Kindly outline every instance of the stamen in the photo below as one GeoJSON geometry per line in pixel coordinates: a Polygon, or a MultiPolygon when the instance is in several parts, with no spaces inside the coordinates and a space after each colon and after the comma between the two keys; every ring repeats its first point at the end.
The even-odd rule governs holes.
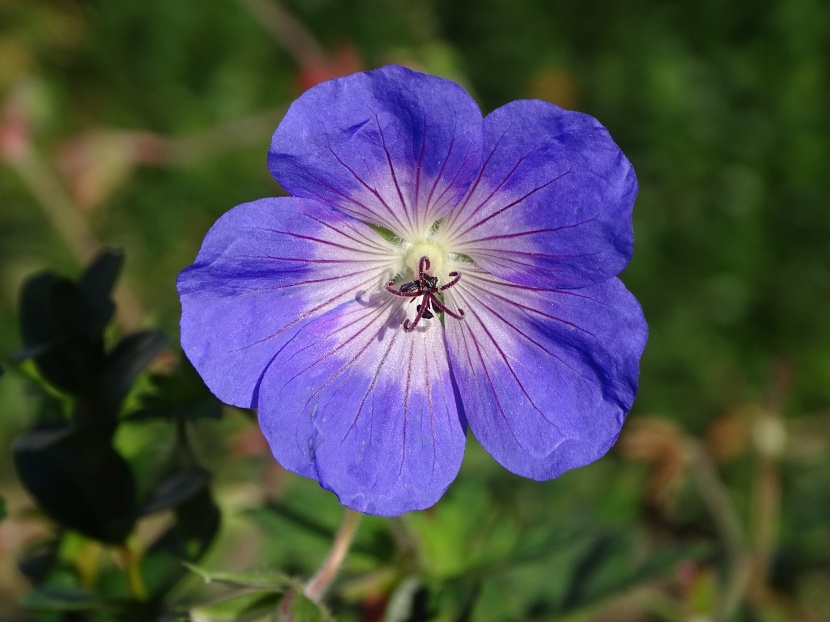
{"type": "Polygon", "coordinates": [[[422,256],[419,260],[419,273],[416,280],[401,285],[399,289],[394,289],[394,281],[388,281],[385,288],[391,294],[400,297],[412,298],[410,304],[420,297],[422,301],[416,306],[417,314],[413,321],[407,319],[402,323],[402,327],[405,332],[412,332],[422,319],[428,320],[435,317],[430,308],[436,313],[442,312],[456,319],[463,319],[465,314],[463,310],[452,311],[437,298],[437,294],[446,290],[458,283],[461,277],[460,273],[454,271],[447,274],[452,280],[439,287],[437,277],[429,275],[430,261],[427,256],[422,256]]]}

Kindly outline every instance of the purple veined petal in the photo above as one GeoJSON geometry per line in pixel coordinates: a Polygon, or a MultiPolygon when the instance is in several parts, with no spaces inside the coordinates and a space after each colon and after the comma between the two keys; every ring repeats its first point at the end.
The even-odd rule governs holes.
{"type": "Polygon", "coordinates": [[[506,282],[469,266],[457,285],[446,292],[447,303],[465,310],[463,321],[446,320],[449,357],[471,430],[484,447],[506,468],[520,475],[539,480],[549,479],[598,459],[613,445],[636,393],[639,360],[647,338],[647,327],[638,303],[617,278],[576,290],[539,289],[506,282]]]}
{"type": "Polygon", "coordinates": [[[277,461],[290,471],[317,479],[323,487],[334,492],[343,505],[368,514],[395,515],[432,506],[443,494],[459,470],[465,443],[465,428],[451,380],[441,324],[434,320],[406,334],[400,325],[409,310],[406,301],[381,292],[366,300],[343,305],[307,325],[287,345],[264,375],[258,401],[259,423],[277,461]]]}
{"type": "Polygon", "coordinates": [[[266,368],[296,333],[310,320],[341,304],[359,299],[380,290],[389,276],[398,270],[399,256],[393,247],[368,226],[323,204],[305,199],[278,198],[260,200],[238,206],[221,217],[208,232],[193,265],[182,271],[176,282],[182,305],[181,340],[184,351],[213,393],[223,401],[241,407],[251,407],[261,378],[266,368]]]}
{"type": "Polygon", "coordinates": [[[514,101],[496,110],[485,118],[484,163],[467,196],[444,221],[439,234],[454,251],[468,255],[482,268],[512,282],[542,287],[573,288],[600,282],[619,273],[630,259],[633,241],[631,214],[637,190],[636,178],[631,165],[600,123],[588,115],[564,110],[552,104],[536,100],[514,101]]]}
{"type": "Polygon", "coordinates": [[[415,72],[399,66],[390,66],[370,72],[356,74],[317,85],[305,93],[292,104],[273,136],[268,159],[270,172],[291,195],[314,198],[332,205],[364,222],[382,226],[411,241],[424,237],[433,223],[455,205],[465,193],[481,163],[482,119],[478,106],[462,87],[448,80],[415,72]]]}

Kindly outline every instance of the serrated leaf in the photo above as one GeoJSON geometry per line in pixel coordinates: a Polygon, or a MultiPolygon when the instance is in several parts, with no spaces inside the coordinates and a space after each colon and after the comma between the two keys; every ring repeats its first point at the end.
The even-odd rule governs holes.
{"type": "Polygon", "coordinates": [[[190,611],[192,619],[205,620],[212,622],[248,622],[256,620],[266,620],[270,622],[274,617],[274,612],[282,596],[279,592],[251,592],[246,589],[235,593],[228,594],[211,603],[193,607],[190,611]]]}
{"type": "Polygon", "coordinates": [[[268,573],[246,573],[220,572],[210,571],[190,563],[183,563],[185,567],[202,578],[206,584],[217,583],[258,590],[267,590],[281,593],[292,589],[300,591],[303,587],[299,582],[282,574],[268,573]]]}
{"type": "Polygon", "coordinates": [[[331,618],[327,611],[323,606],[308,599],[303,594],[299,593],[289,593],[284,598],[284,603],[280,606],[280,610],[284,610],[286,606],[291,615],[283,615],[281,619],[287,622],[329,622],[331,618]]]}

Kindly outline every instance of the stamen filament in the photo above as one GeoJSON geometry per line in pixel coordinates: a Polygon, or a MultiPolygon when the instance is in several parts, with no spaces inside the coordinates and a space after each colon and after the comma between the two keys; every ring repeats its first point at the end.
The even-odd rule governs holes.
{"type": "Polygon", "coordinates": [[[465,314],[463,310],[452,311],[437,298],[436,294],[445,291],[458,283],[461,277],[460,273],[456,271],[451,272],[447,275],[453,279],[442,286],[438,287],[438,277],[429,275],[430,261],[426,255],[419,258],[419,274],[416,280],[402,285],[396,290],[394,280],[389,280],[384,288],[390,293],[399,297],[411,298],[410,305],[416,298],[421,297],[421,302],[418,306],[416,317],[411,322],[408,318],[402,323],[402,327],[405,332],[412,332],[422,319],[430,319],[434,317],[430,310],[430,304],[435,312],[442,312],[456,319],[463,319],[465,314]]]}

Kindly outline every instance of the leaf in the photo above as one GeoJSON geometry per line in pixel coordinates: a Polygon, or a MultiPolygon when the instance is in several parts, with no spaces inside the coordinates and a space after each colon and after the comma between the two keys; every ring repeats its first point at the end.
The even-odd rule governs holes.
{"type": "Polygon", "coordinates": [[[314,602],[305,597],[301,592],[291,593],[286,595],[280,609],[284,610],[287,608],[291,615],[284,615],[282,619],[288,622],[327,622],[332,619],[325,608],[320,604],[314,602]]]}
{"type": "Polygon", "coordinates": [[[20,605],[25,609],[41,612],[99,611],[105,608],[107,602],[95,594],[77,587],[63,586],[46,586],[34,590],[25,595],[20,601],[20,605]]]}
{"type": "Polygon", "coordinates": [[[572,612],[591,606],[639,584],[670,575],[681,561],[699,560],[712,552],[707,544],[695,544],[680,546],[665,546],[654,551],[641,563],[631,563],[637,556],[639,547],[637,538],[628,533],[604,533],[590,543],[578,558],[564,596],[560,601],[557,609],[559,613],[572,612]]]}
{"type": "Polygon", "coordinates": [[[69,393],[77,394],[90,382],[103,360],[103,339],[99,336],[93,339],[86,339],[83,330],[87,308],[79,289],[69,280],[47,272],[30,277],[23,285],[20,306],[20,325],[24,348],[14,356],[18,360],[32,356],[44,378],[58,388],[69,393]]]}
{"type": "Polygon", "coordinates": [[[6,504],[4,497],[0,497],[0,522],[1,522],[5,519],[7,515],[6,504]]]}
{"type": "Polygon", "coordinates": [[[416,620],[429,620],[429,614],[428,602],[430,592],[418,577],[408,577],[400,582],[391,595],[384,616],[383,622],[410,622],[416,620]]]}
{"type": "Polygon", "coordinates": [[[113,316],[116,308],[111,296],[113,290],[124,263],[124,256],[122,252],[108,249],[100,253],[86,269],[79,279],[78,287],[86,303],[87,313],[85,324],[85,333],[88,339],[92,339],[101,334],[113,316]]]}
{"type": "Polygon", "coordinates": [[[47,578],[58,560],[58,553],[59,543],[57,539],[52,539],[38,542],[32,546],[27,548],[23,557],[18,560],[18,567],[22,574],[34,585],[39,585],[47,580],[47,578]]]}
{"type": "Polygon", "coordinates": [[[125,459],[101,438],[107,439],[89,426],[68,425],[56,428],[40,429],[25,433],[17,438],[11,450],[20,480],[45,512],[63,527],[75,530],[93,539],[112,544],[120,544],[132,530],[136,514],[136,485],[131,471],[125,459]]]}
{"type": "Polygon", "coordinates": [[[304,588],[301,583],[283,574],[267,573],[253,573],[213,572],[189,563],[183,563],[185,567],[202,578],[206,584],[217,583],[239,587],[271,591],[282,593],[292,589],[300,591],[304,588]]]}
{"type": "Polygon", "coordinates": [[[247,511],[248,514],[254,517],[258,514],[275,514],[301,530],[320,537],[325,540],[332,540],[335,533],[333,529],[311,516],[296,510],[283,503],[277,502],[268,502],[261,507],[253,508],[247,511]]]}
{"type": "Polygon", "coordinates": [[[142,507],[139,513],[143,516],[158,512],[180,505],[197,494],[207,486],[211,479],[211,474],[206,470],[200,467],[194,467],[179,472],[166,479],[153,491],[153,495],[150,501],[142,507]]]}
{"type": "Polygon", "coordinates": [[[160,331],[148,330],[134,333],[122,339],[113,350],[107,355],[105,365],[100,377],[100,387],[107,405],[107,410],[116,411],[127,394],[136,378],[140,373],[165,346],[167,341],[166,336],[160,331]]]}
{"type": "Polygon", "coordinates": [[[211,474],[202,469],[193,468],[171,477],[164,481],[149,504],[143,509],[143,513],[171,507],[175,508],[175,520],[172,526],[152,544],[142,559],[143,575],[148,578],[147,585],[153,598],[160,601],[187,573],[182,561],[196,562],[208,551],[219,530],[221,519],[221,513],[212,496],[210,488],[211,474]]]}
{"type": "Polygon", "coordinates": [[[192,620],[210,620],[210,622],[244,622],[256,620],[273,620],[274,612],[279,602],[282,598],[281,594],[273,592],[251,592],[247,590],[242,590],[222,597],[214,602],[193,607],[190,611],[192,620]]]}
{"type": "Polygon", "coordinates": [[[141,396],[141,408],[126,418],[131,421],[155,419],[172,420],[176,418],[182,418],[192,421],[199,419],[220,419],[222,411],[222,404],[208,389],[192,365],[186,358],[182,356],[182,360],[176,371],[170,375],[152,377],[151,381],[155,388],[154,392],[141,396]]]}

